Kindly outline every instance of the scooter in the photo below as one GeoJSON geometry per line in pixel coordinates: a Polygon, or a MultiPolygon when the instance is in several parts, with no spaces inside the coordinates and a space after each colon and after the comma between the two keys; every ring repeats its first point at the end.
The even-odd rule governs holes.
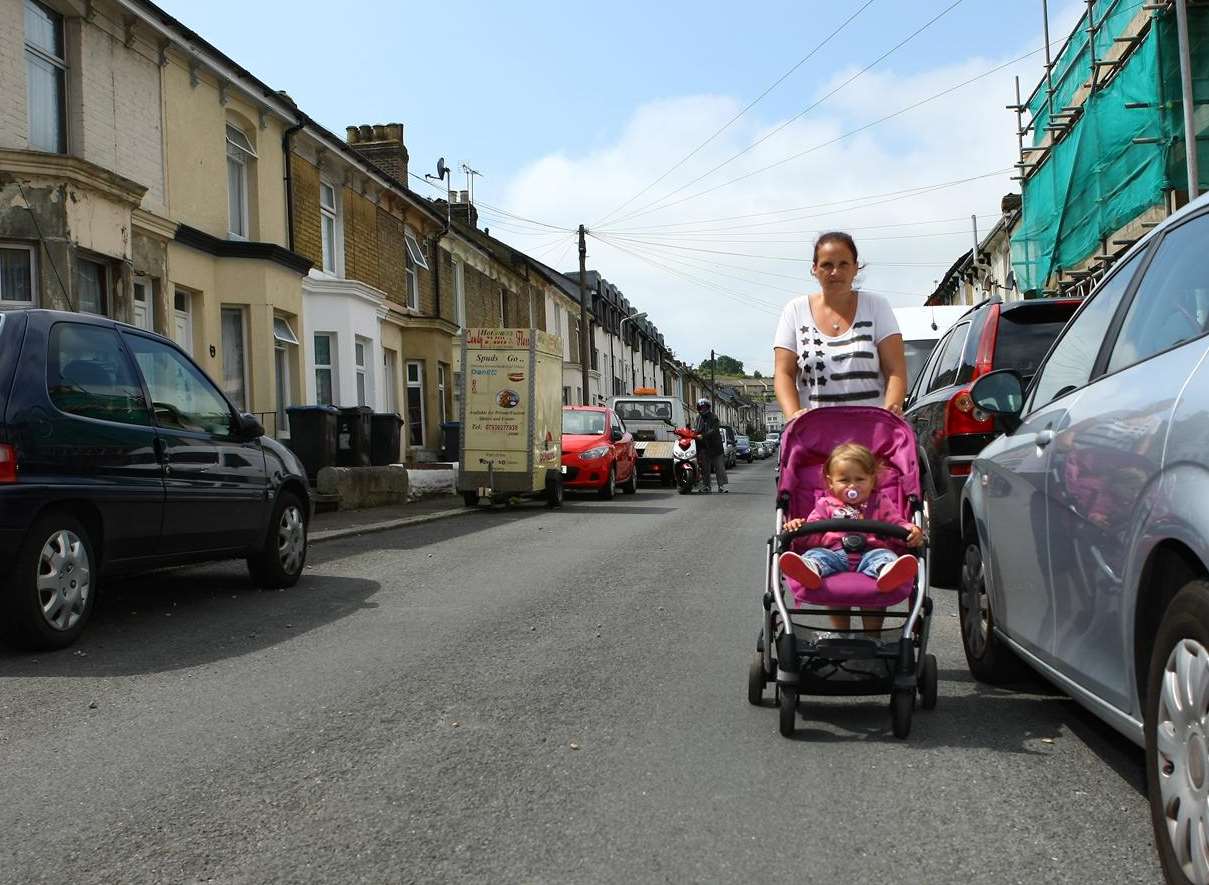
{"type": "Polygon", "coordinates": [[[674,432],[678,439],[672,450],[673,468],[673,476],[681,495],[691,494],[698,482],[699,470],[696,441],[699,436],[696,432],[688,428],[677,428],[674,432]]]}

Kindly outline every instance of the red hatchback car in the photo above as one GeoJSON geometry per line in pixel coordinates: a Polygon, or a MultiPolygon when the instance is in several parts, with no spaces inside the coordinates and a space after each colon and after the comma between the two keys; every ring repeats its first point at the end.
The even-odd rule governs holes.
{"type": "Polygon", "coordinates": [[[629,495],[637,492],[636,450],[633,437],[613,410],[605,407],[581,406],[563,406],[562,464],[565,470],[564,487],[569,490],[597,490],[602,498],[613,499],[618,486],[629,495]]]}

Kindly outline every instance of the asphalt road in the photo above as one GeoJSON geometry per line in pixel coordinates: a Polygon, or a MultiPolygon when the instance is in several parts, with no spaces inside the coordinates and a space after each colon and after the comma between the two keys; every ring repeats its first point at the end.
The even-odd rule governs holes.
{"type": "Polygon", "coordinates": [[[884,699],[808,700],[794,741],[778,736],[776,711],[746,704],[745,677],[758,624],[763,542],[770,530],[772,466],[767,461],[735,470],[730,495],[680,497],[655,487],[609,502],[573,497],[561,513],[530,505],[314,546],[306,578],[289,591],[258,591],[235,563],[111,583],[82,642],[67,651],[30,657],[0,651],[0,882],[589,882],[912,881],[924,883],[1138,883],[1160,881],[1149,828],[1140,753],[1065,698],[1035,684],[1014,692],[979,686],[965,672],[952,594],[940,590],[932,647],[941,661],[938,709],[918,712],[908,741],[892,738],[884,699]]]}

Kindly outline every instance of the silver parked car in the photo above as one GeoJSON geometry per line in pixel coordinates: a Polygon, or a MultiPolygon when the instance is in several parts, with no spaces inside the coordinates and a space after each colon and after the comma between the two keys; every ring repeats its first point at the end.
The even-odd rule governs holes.
{"type": "Polygon", "coordinates": [[[964,649],[971,672],[982,681],[1005,681],[1021,659],[1110,725],[1144,747],[1155,840],[1168,882],[1209,882],[1209,349],[1209,201],[1206,196],[1171,217],[1132,248],[1071,319],[1026,390],[1011,369],[989,373],[970,392],[976,408],[998,416],[1006,431],[979,454],[962,495],[963,569],[959,600],[964,649]]]}

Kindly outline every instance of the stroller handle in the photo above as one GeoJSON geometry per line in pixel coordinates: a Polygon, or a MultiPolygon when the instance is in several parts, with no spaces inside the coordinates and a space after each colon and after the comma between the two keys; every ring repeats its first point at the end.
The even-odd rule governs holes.
{"type": "Polygon", "coordinates": [[[832,519],[809,522],[792,531],[780,533],[776,539],[782,546],[799,537],[828,532],[867,533],[906,541],[910,535],[909,530],[899,525],[876,520],[844,519],[832,519]]]}

